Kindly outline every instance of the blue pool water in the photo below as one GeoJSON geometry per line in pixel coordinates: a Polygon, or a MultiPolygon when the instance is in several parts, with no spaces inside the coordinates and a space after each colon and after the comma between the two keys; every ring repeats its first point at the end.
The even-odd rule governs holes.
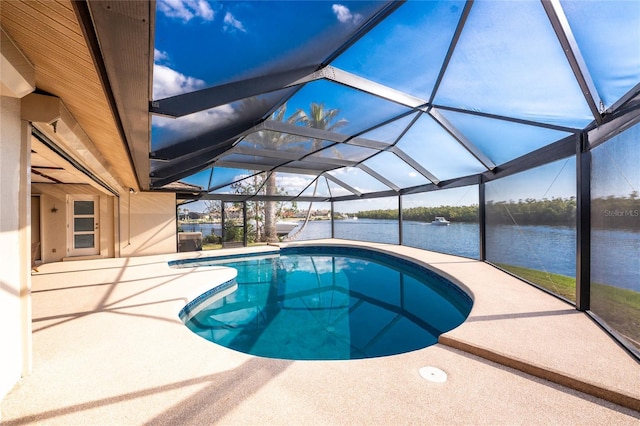
{"type": "Polygon", "coordinates": [[[398,258],[371,250],[334,247],[282,249],[280,255],[262,256],[240,261],[229,259],[210,262],[214,264],[223,263],[238,270],[237,290],[222,298],[213,296],[208,300],[187,306],[182,315],[188,328],[207,340],[242,352],[265,357],[304,360],[342,360],[384,356],[416,350],[436,343],[439,335],[456,327],[465,320],[472,306],[471,298],[455,285],[427,269],[398,258]]]}

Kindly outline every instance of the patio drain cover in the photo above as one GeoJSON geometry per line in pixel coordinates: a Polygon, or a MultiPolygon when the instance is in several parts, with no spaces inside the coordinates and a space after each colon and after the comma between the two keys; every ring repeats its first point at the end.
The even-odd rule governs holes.
{"type": "Polygon", "coordinates": [[[444,383],[447,379],[447,374],[443,370],[433,367],[427,366],[429,367],[424,367],[420,368],[419,372],[422,377],[427,380],[433,382],[440,383],[444,383]]]}

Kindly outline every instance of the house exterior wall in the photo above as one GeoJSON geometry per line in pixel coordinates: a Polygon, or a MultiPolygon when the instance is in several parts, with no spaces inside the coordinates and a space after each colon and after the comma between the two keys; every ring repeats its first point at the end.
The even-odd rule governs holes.
{"type": "MultiPolygon", "coordinates": [[[[31,369],[31,222],[31,203],[30,160],[31,128],[29,123],[21,120],[21,99],[0,95],[0,258],[2,262],[0,272],[0,344],[3,349],[0,354],[0,398],[7,394],[21,377],[29,373],[31,369]]],[[[143,193],[123,194],[119,197],[103,194],[88,185],[45,185],[33,184],[34,192],[39,195],[39,240],[41,244],[41,260],[45,263],[60,261],[67,256],[67,196],[92,193],[100,197],[100,255],[104,257],[136,256],[176,252],[176,239],[175,194],[143,193]]]]}
{"type": "Polygon", "coordinates": [[[43,263],[49,263],[59,261],[66,256],[66,207],[65,200],[51,194],[43,193],[41,197],[41,259],[43,263]],[[55,208],[57,212],[51,212],[55,208]]]}
{"type": "Polygon", "coordinates": [[[118,235],[115,233],[114,224],[115,217],[114,204],[115,197],[107,196],[102,195],[99,200],[100,212],[99,221],[100,219],[100,255],[105,258],[116,257],[115,252],[115,247],[118,235]]]}
{"type": "MultiPolygon", "coordinates": [[[[32,194],[31,201],[31,244],[40,244],[40,197],[32,194]]],[[[41,260],[41,251],[39,247],[37,251],[36,251],[34,260],[41,260]]]]}
{"type": "MultiPolygon", "coordinates": [[[[0,393],[1,400],[22,377],[30,372],[32,367],[31,256],[32,239],[31,189],[40,197],[34,220],[39,225],[33,242],[41,242],[41,258],[44,263],[62,260],[67,254],[67,195],[86,194],[87,187],[94,188],[92,193],[100,196],[100,255],[104,257],[129,256],[176,252],[175,194],[121,194],[117,197],[93,184],[71,186],[54,184],[42,189],[38,184],[31,185],[30,172],[32,123],[45,122],[45,135],[49,124],[55,121],[58,137],[78,138],[79,144],[62,144],[64,149],[81,151],[87,149],[91,155],[87,162],[94,174],[118,191],[123,191],[123,185],[110,167],[94,154],[92,143],[84,133],[79,136],[71,131],[82,130],[58,99],[60,117],[59,121],[30,119],[26,114],[39,113],[43,95],[28,95],[36,89],[36,68],[0,27],[0,61],[2,65],[0,76],[0,393]]],[[[43,81],[54,77],[42,74],[43,81]]]]}
{"type": "Polygon", "coordinates": [[[177,227],[176,218],[176,199],[175,194],[167,193],[131,193],[120,197],[120,207],[119,211],[120,221],[120,256],[125,257],[172,253],[177,252],[176,231],[177,227]]]}
{"type": "Polygon", "coordinates": [[[40,192],[40,213],[41,221],[40,234],[42,263],[57,262],[69,257],[67,235],[68,208],[67,201],[67,196],[84,195],[88,191],[99,197],[99,214],[98,219],[100,226],[100,256],[107,258],[116,256],[115,251],[117,236],[114,227],[114,213],[115,197],[105,195],[93,190],[86,185],[35,185],[35,191],[40,192]],[[52,188],[47,191],[47,187],[52,188]]]}
{"type": "Polygon", "coordinates": [[[26,134],[29,130],[29,125],[20,120],[21,99],[0,96],[0,257],[1,261],[0,276],[0,345],[3,349],[0,353],[0,399],[4,396],[24,374],[28,374],[31,368],[31,302],[30,289],[31,285],[30,270],[30,193],[29,170],[30,142],[26,134]]]}
{"type": "MultiPolygon", "coordinates": [[[[131,193],[123,194],[118,197],[95,193],[99,196],[100,250],[100,257],[125,257],[172,253],[176,252],[176,204],[175,194],[153,193],[131,193]]],[[[83,194],[87,189],[87,185],[35,185],[35,190],[40,193],[41,239],[42,263],[50,263],[74,258],[68,254],[67,228],[68,206],[66,201],[68,196],[83,194]]]]}

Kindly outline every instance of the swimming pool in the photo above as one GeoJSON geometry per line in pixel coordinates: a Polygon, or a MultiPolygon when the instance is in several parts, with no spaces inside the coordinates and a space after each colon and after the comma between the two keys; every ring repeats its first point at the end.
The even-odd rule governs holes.
{"type": "Polygon", "coordinates": [[[324,246],[285,248],[276,254],[242,259],[213,259],[206,264],[223,264],[237,269],[237,289],[230,294],[195,300],[182,310],[181,317],[189,329],[203,338],[238,351],[264,357],[303,360],[342,360],[386,356],[423,348],[436,343],[439,335],[460,325],[470,313],[472,301],[468,294],[451,282],[428,269],[395,256],[362,248],[324,246]]]}

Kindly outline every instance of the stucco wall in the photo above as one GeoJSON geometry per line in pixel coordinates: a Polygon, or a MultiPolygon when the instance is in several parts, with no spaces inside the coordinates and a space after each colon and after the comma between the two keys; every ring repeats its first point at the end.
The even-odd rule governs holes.
{"type": "Polygon", "coordinates": [[[42,262],[47,263],[60,261],[69,256],[67,244],[67,195],[79,195],[94,194],[99,196],[99,215],[98,220],[100,224],[100,256],[105,257],[115,257],[116,236],[114,228],[114,197],[101,194],[86,185],[37,185],[33,188],[40,193],[41,235],[41,244],[42,262]],[[55,212],[51,211],[55,208],[55,212]]]}
{"type": "Polygon", "coordinates": [[[25,188],[25,178],[28,174],[28,160],[20,149],[23,144],[20,116],[20,99],[0,96],[0,266],[0,347],[0,399],[8,392],[29,367],[28,354],[25,339],[30,339],[30,328],[26,331],[25,315],[30,315],[25,306],[23,299],[29,297],[30,279],[29,271],[23,270],[29,261],[30,253],[25,253],[26,248],[31,242],[23,241],[27,236],[30,240],[29,230],[25,228],[25,217],[30,217],[29,213],[22,210],[31,204],[20,197],[26,197],[25,188]]]}
{"type": "Polygon", "coordinates": [[[172,253],[176,252],[176,200],[174,194],[154,193],[124,193],[118,198],[97,193],[86,185],[48,185],[34,184],[34,191],[40,194],[41,236],[42,260],[45,263],[60,261],[67,257],[72,258],[67,251],[67,195],[92,194],[99,195],[100,211],[100,256],[105,257],[125,257],[172,253]],[[53,212],[54,206],[57,211],[53,212]]]}
{"type": "Polygon", "coordinates": [[[102,195],[99,200],[100,206],[100,252],[101,256],[110,258],[111,257],[115,257],[115,244],[117,236],[114,232],[114,203],[115,197],[107,196],[102,195]]]}
{"type": "Polygon", "coordinates": [[[120,256],[125,257],[172,253],[177,252],[176,241],[176,201],[175,194],[155,193],[132,193],[120,197],[120,256]]]}
{"type": "Polygon", "coordinates": [[[65,199],[49,194],[42,194],[40,203],[41,207],[41,256],[43,263],[49,263],[59,261],[66,256],[66,206],[65,199]],[[54,207],[57,211],[55,213],[51,211],[54,207]]]}

